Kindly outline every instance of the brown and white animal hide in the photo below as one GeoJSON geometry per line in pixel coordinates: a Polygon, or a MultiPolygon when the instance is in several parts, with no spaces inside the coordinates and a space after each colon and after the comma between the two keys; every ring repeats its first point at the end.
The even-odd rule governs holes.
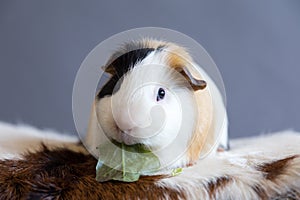
{"type": "Polygon", "coordinates": [[[52,131],[44,131],[26,126],[17,126],[0,123],[0,199],[173,199],[300,199],[300,134],[292,131],[286,131],[269,135],[250,138],[236,139],[231,142],[231,150],[227,152],[221,152],[201,160],[195,165],[184,169],[180,175],[174,176],[152,176],[142,177],[138,182],[126,183],[112,181],[99,184],[95,179],[95,168],[97,161],[93,156],[89,155],[81,145],[76,137],[63,135],[52,131]]]}

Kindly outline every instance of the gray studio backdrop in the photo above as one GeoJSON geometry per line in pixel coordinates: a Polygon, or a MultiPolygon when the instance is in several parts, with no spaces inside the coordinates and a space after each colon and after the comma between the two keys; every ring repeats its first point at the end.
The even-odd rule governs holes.
{"type": "Polygon", "coordinates": [[[1,0],[0,8],[0,120],[13,123],[27,123],[42,128],[49,128],[68,133],[76,133],[72,116],[72,88],[76,73],[85,56],[100,42],[113,34],[136,27],[155,26],[168,28],[180,31],[195,39],[209,52],[221,71],[227,91],[227,105],[230,121],[230,133],[232,138],[253,135],[290,128],[300,131],[300,1],[283,0],[215,1],[184,1],[180,0],[156,1],[80,1],[74,0],[28,1],[1,0]]]}

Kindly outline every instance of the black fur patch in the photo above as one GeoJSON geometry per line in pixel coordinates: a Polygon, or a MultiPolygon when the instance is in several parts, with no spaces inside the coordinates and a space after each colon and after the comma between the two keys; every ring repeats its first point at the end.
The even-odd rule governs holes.
{"type": "Polygon", "coordinates": [[[155,50],[154,48],[140,48],[142,49],[138,49],[130,51],[118,57],[109,63],[106,68],[112,68],[115,72],[114,74],[109,81],[105,84],[97,95],[98,99],[105,97],[103,96],[111,95],[116,91],[120,88],[119,87],[115,87],[118,81],[119,81],[120,84],[122,80],[120,80],[137,62],[143,60],[147,55],[155,50]]]}
{"type": "Polygon", "coordinates": [[[159,45],[156,50],[159,51],[165,50],[163,49],[167,46],[165,45],[159,45]]]}

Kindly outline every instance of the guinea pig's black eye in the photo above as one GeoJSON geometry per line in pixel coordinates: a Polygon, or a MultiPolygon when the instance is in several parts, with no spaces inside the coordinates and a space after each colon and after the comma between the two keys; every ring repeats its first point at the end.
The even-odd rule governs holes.
{"type": "Polygon", "coordinates": [[[157,96],[156,100],[159,101],[163,99],[164,99],[165,95],[165,90],[163,88],[159,88],[157,95],[157,96]]]}

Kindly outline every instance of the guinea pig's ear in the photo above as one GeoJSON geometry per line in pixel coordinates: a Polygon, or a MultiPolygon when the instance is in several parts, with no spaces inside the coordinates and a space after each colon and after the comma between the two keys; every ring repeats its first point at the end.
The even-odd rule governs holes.
{"type": "Polygon", "coordinates": [[[111,67],[113,66],[111,65],[107,66],[102,66],[101,69],[107,73],[112,74],[110,75],[114,75],[116,72],[114,68],[115,67],[111,67]]]}
{"type": "Polygon", "coordinates": [[[206,81],[202,80],[200,80],[192,75],[188,69],[187,67],[179,67],[175,69],[182,74],[189,82],[194,91],[205,89],[207,84],[206,81]]]}

